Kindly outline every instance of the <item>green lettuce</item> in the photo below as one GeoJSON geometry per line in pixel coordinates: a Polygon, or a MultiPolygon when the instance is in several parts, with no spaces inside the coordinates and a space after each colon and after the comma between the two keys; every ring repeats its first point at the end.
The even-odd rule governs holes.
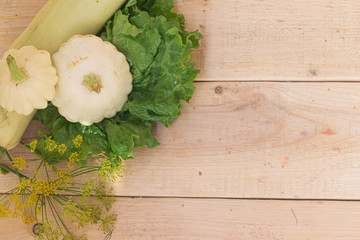
{"type": "Polygon", "coordinates": [[[195,63],[189,62],[192,49],[199,47],[199,41],[202,36],[198,31],[190,32],[185,31],[185,20],[183,15],[172,12],[174,5],[172,0],[129,0],[123,9],[118,10],[112,19],[105,25],[104,29],[99,35],[104,40],[111,42],[120,52],[124,53],[129,63],[131,72],[133,76],[133,89],[129,96],[128,101],[120,112],[114,117],[89,126],[85,126],[78,123],[70,123],[60,115],[56,107],[50,104],[46,109],[38,111],[35,118],[45,124],[56,142],[68,144],[78,135],[82,135],[84,140],[81,146],[81,159],[85,165],[86,158],[90,154],[94,156],[101,155],[113,160],[133,158],[133,148],[146,146],[150,148],[157,147],[159,143],[152,134],[152,122],[157,121],[167,126],[175,120],[181,114],[180,110],[184,104],[181,100],[188,102],[191,98],[195,88],[193,82],[200,71],[194,68],[195,63]]]}

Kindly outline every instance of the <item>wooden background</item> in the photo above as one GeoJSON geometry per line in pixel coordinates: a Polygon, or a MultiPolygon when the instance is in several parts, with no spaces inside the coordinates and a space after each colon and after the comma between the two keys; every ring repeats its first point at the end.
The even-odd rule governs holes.
{"type": "MultiPolygon", "coordinates": [[[[291,0],[175,0],[176,11],[185,14],[189,30],[200,29],[204,36],[201,49],[194,52],[193,57],[201,71],[196,83],[197,88],[191,103],[185,106],[179,119],[168,128],[156,124],[154,133],[162,145],[155,149],[140,149],[135,151],[135,159],[126,161],[126,172],[124,178],[114,184],[116,203],[112,211],[119,215],[112,239],[199,240],[283,240],[338,239],[345,240],[360,239],[360,83],[360,0],[291,0]]],[[[0,55],[4,52],[24,29],[47,0],[0,0],[0,55]]],[[[0,219],[0,239],[32,239],[31,226],[25,226],[18,220],[0,219]]],[[[1,176],[0,192],[4,192],[17,181],[16,176],[1,176]]],[[[88,227],[89,239],[102,239],[96,227],[88,227]]],[[[24,137],[29,139],[35,136],[38,124],[34,122],[24,137]]],[[[21,153],[22,149],[18,147],[15,152],[21,153]]]]}

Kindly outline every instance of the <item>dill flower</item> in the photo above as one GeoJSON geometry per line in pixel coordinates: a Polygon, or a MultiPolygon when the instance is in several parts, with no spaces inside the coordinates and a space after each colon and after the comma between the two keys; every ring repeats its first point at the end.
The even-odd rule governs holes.
{"type": "Polygon", "coordinates": [[[116,216],[113,214],[106,216],[101,222],[99,226],[99,228],[104,234],[109,233],[114,229],[114,227],[116,220],[116,216]]]}
{"type": "Polygon", "coordinates": [[[63,236],[61,229],[57,227],[53,227],[52,224],[52,222],[48,221],[45,222],[41,224],[40,225],[37,231],[38,237],[39,240],[45,239],[50,240],[57,240],[62,236],[63,236]]]}
{"type": "Polygon", "coordinates": [[[14,209],[14,211],[13,211],[11,216],[14,218],[20,218],[23,214],[23,203],[19,201],[19,202],[16,203],[14,209]]]}
{"type": "Polygon", "coordinates": [[[75,222],[78,223],[79,227],[83,227],[87,225],[89,223],[96,223],[97,221],[96,217],[94,216],[97,214],[94,214],[96,209],[92,205],[82,206],[78,203],[70,199],[64,207],[64,209],[63,216],[68,219],[73,223],[75,222]]]}
{"type": "Polygon", "coordinates": [[[28,180],[22,179],[21,179],[19,184],[17,185],[20,190],[24,189],[29,185],[27,181],[28,180]]]}
{"type": "Polygon", "coordinates": [[[104,160],[101,166],[93,166],[77,164],[81,154],[79,148],[84,138],[79,134],[68,146],[64,143],[60,144],[51,138],[43,134],[42,139],[33,141],[26,147],[41,158],[29,160],[32,164],[38,161],[39,165],[33,173],[32,177],[27,176],[17,170],[24,169],[26,161],[23,157],[13,158],[7,153],[8,158],[10,159],[14,169],[8,167],[0,163],[0,169],[16,174],[19,178],[19,182],[15,188],[4,194],[0,194],[0,217],[7,217],[20,218],[26,224],[35,223],[34,232],[35,234],[35,226],[39,227],[36,232],[37,239],[48,239],[52,240],[63,239],[85,239],[84,235],[77,238],[70,232],[63,220],[67,219],[81,227],[91,224],[99,224],[99,229],[105,233],[111,233],[113,229],[116,219],[115,215],[105,215],[110,208],[115,199],[110,195],[112,190],[107,190],[106,185],[93,179],[83,183],[79,183],[73,180],[79,176],[97,172],[101,169],[100,175],[112,180],[115,171],[118,175],[122,168],[121,163],[116,167],[117,171],[111,169],[115,165],[108,159],[104,160]],[[55,165],[63,159],[68,159],[68,168],[64,169],[55,165]],[[73,201],[68,194],[80,196],[80,200],[73,201]],[[50,219],[47,214],[53,214],[50,219]],[[64,191],[64,195],[58,194],[64,191]],[[55,220],[49,223],[49,219],[55,220]]]}
{"type": "Polygon", "coordinates": [[[25,161],[24,157],[16,157],[18,158],[13,158],[12,161],[12,165],[15,169],[22,170],[25,168],[26,159],[25,161]]]}
{"type": "Polygon", "coordinates": [[[14,194],[13,192],[9,198],[9,202],[12,203],[17,202],[19,200],[20,196],[19,192],[14,192],[14,194]]]}
{"type": "Polygon", "coordinates": [[[58,145],[58,150],[61,155],[63,155],[65,152],[67,148],[65,144],[60,144],[62,145],[58,145]]]}
{"type": "Polygon", "coordinates": [[[80,147],[83,140],[83,136],[79,135],[77,135],[75,139],[72,140],[73,144],[74,144],[75,148],[79,148],[80,147]]]}
{"type": "Polygon", "coordinates": [[[12,211],[11,209],[7,207],[3,204],[0,204],[0,217],[9,217],[11,215],[12,211]]]}
{"type": "Polygon", "coordinates": [[[35,205],[38,201],[40,197],[41,196],[35,193],[36,192],[31,192],[31,193],[27,199],[26,204],[29,206],[35,205]]]}
{"type": "Polygon", "coordinates": [[[73,152],[69,158],[68,165],[69,168],[73,168],[75,164],[79,159],[80,155],[80,152],[74,152],[74,154],[73,152]]]}
{"type": "Polygon", "coordinates": [[[56,168],[55,171],[56,174],[59,179],[72,178],[73,178],[73,174],[70,172],[61,168],[56,168]]]}
{"type": "Polygon", "coordinates": [[[27,214],[23,214],[22,218],[22,222],[25,224],[31,224],[36,222],[36,219],[32,216],[27,214]]]}
{"type": "Polygon", "coordinates": [[[98,173],[99,178],[106,179],[111,182],[115,182],[118,177],[122,177],[123,170],[123,166],[120,162],[115,165],[108,159],[106,158],[102,160],[98,173]]]}
{"type": "Polygon", "coordinates": [[[80,202],[82,203],[86,203],[91,195],[92,192],[95,187],[95,179],[91,179],[85,183],[81,189],[81,197],[80,202]]]}
{"type": "Polygon", "coordinates": [[[30,187],[35,193],[40,194],[46,196],[48,196],[55,193],[55,192],[60,186],[59,182],[55,181],[53,181],[49,182],[41,179],[40,180],[36,180],[32,181],[32,183],[30,187]]]}
{"type": "Polygon", "coordinates": [[[107,211],[109,211],[111,207],[113,202],[115,201],[113,197],[111,195],[112,191],[112,187],[107,193],[105,185],[103,182],[100,182],[96,184],[95,191],[95,196],[96,198],[106,210],[107,211]]]}
{"type": "Polygon", "coordinates": [[[45,142],[46,142],[46,148],[44,148],[50,152],[54,151],[57,147],[58,146],[56,142],[52,139],[51,135],[50,137],[47,138],[45,142]]]}
{"type": "Polygon", "coordinates": [[[30,142],[29,147],[31,152],[35,152],[37,144],[38,141],[36,140],[32,140],[34,141],[30,142]]]}

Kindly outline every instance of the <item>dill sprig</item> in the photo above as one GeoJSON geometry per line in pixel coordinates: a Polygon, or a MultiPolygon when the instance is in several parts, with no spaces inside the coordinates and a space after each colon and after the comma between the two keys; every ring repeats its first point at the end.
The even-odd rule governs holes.
{"type": "Polygon", "coordinates": [[[85,235],[75,237],[66,224],[65,220],[77,224],[79,228],[84,227],[90,224],[98,224],[99,230],[106,234],[107,240],[111,236],[116,220],[116,215],[108,213],[115,199],[111,195],[112,189],[108,190],[105,183],[100,179],[106,179],[112,181],[122,174],[122,164],[115,166],[113,162],[104,157],[100,165],[86,165],[78,164],[81,154],[80,147],[83,141],[83,136],[79,135],[71,141],[70,145],[60,144],[53,140],[51,136],[47,136],[43,135],[41,140],[34,140],[28,144],[22,143],[28,150],[36,154],[38,158],[27,160],[21,156],[14,158],[6,151],[5,152],[10,162],[11,167],[1,164],[0,165],[1,172],[10,172],[19,176],[19,182],[16,187],[0,195],[0,217],[21,218],[24,224],[34,224],[34,233],[38,239],[85,239],[85,235]],[[29,162],[38,164],[30,177],[21,172],[29,162]],[[86,175],[96,176],[94,173],[98,173],[98,178],[93,177],[84,183],[76,180],[81,176],[86,175]],[[67,160],[66,167],[57,167],[57,163],[64,159],[67,160]]]}

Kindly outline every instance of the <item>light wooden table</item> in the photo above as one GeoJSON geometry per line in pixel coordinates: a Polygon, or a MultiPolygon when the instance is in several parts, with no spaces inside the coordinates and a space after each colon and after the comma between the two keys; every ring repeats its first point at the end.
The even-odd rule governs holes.
{"type": "MultiPolygon", "coordinates": [[[[196,83],[196,91],[190,104],[185,106],[179,119],[168,128],[156,124],[155,134],[162,145],[155,149],[140,149],[135,152],[135,159],[127,161],[125,177],[114,185],[116,201],[113,211],[119,215],[113,239],[200,240],[288,240],[323,239],[360,240],[360,83],[360,0],[316,0],[312,1],[296,0],[176,0],[176,10],[186,16],[188,30],[200,29],[204,36],[201,49],[196,51],[193,56],[201,71],[196,83]]],[[[2,54],[27,25],[46,0],[0,0],[0,53],[2,54]]],[[[25,226],[17,220],[0,219],[0,239],[32,239],[31,226],[25,226]]],[[[18,179],[13,176],[1,176],[0,193],[18,179]]],[[[87,229],[90,239],[102,239],[95,226],[87,229]]],[[[36,135],[37,123],[33,123],[25,136],[28,140],[36,135]]]]}

